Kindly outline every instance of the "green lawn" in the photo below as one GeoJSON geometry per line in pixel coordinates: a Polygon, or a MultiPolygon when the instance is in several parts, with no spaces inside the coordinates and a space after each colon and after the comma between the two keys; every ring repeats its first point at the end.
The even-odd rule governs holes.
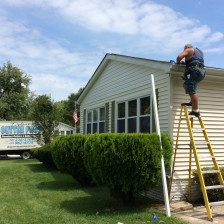
{"type": "Polygon", "coordinates": [[[151,209],[148,201],[139,198],[134,205],[122,206],[121,202],[110,197],[109,193],[105,188],[93,187],[82,187],[71,177],[60,173],[56,171],[45,168],[41,163],[34,159],[26,160],[0,160],[0,223],[3,224],[13,223],[18,224],[60,224],[64,223],[69,224],[116,224],[119,222],[126,224],[136,223],[136,217],[140,217],[140,223],[148,223],[153,220],[152,213],[155,212],[159,220],[163,220],[167,224],[183,224],[185,223],[173,217],[167,218],[165,213],[151,209]]]}

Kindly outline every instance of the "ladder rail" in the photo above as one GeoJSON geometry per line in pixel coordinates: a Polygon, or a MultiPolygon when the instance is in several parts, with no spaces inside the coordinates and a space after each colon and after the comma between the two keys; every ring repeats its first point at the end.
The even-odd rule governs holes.
{"type": "Polygon", "coordinates": [[[173,161],[172,170],[170,183],[169,196],[169,200],[171,200],[171,193],[173,178],[174,174],[174,170],[176,158],[176,155],[178,146],[178,142],[179,138],[180,128],[182,117],[183,108],[181,106],[181,109],[179,121],[177,136],[176,140],[175,151],[173,161]]]}
{"type": "MultiPolygon", "coordinates": [[[[206,141],[209,142],[208,146],[211,156],[213,156],[212,161],[213,159],[213,163],[215,167],[215,169],[219,171],[217,174],[219,181],[221,185],[224,185],[224,182],[222,174],[216,159],[214,152],[212,148],[211,143],[208,136],[207,132],[205,128],[204,123],[201,117],[200,117],[199,121],[201,126],[204,130],[203,133],[206,141]]],[[[224,194],[224,190],[223,188],[223,192],[224,194]]]]}
{"type": "Polygon", "coordinates": [[[194,116],[193,117],[188,114],[188,109],[186,104],[182,105],[181,104],[181,108],[178,128],[176,140],[175,150],[172,167],[172,172],[170,186],[169,197],[169,201],[171,197],[171,192],[172,184],[174,176],[174,173],[176,158],[177,151],[179,144],[178,144],[180,133],[181,120],[183,120],[182,115],[183,111],[184,113],[188,130],[190,138],[190,144],[187,144],[190,146],[189,155],[189,172],[188,177],[189,175],[188,184],[188,201],[190,201],[191,182],[192,160],[192,156],[194,155],[196,165],[198,173],[199,180],[201,187],[202,192],[207,213],[208,219],[212,221],[213,220],[211,211],[211,207],[218,205],[224,204],[224,201],[213,202],[209,203],[207,190],[222,189],[224,194],[224,182],[222,174],[218,164],[213,150],[206,130],[201,116],[197,117],[201,128],[194,128],[194,116]],[[205,180],[203,175],[209,174],[210,173],[215,173],[217,174],[220,185],[205,186],[205,180]],[[203,171],[200,164],[199,158],[203,160],[209,158],[213,163],[216,170],[203,171]],[[193,131],[202,131],[205,140],[204,142],[200,141],[195,141],[194,135],[193,131]],[[199,156],[198,154],[196,145],[199,146],[198,149],[204,149],[205,147],[200,147],[200,145],[206,145],[206,149],[207,149],[210,155],[205,155],[199,156]]]}
{"type": "Polygon", "coordinates": [[[208,197],[203,176],[199,160],[196,147],[194,138],[192,128],[191,130],[191,126],[188,111],[187,106],[184,106],[184,108],[187,124],[190,137],[193,148],[194,155],[197,168],[198,172],[199,179],[202,191],[205,204],[207,212],[208,217],[211,219],[212,219],[211,209],[210,209],[208,197]]]}
{"type": "MultiPolygon", "coordinates": [[[[189,171],[188,186],[188,202],[190,202],[190,198],[191,186],[191,171],[192,159],[192,155],[193,149],[192,140],[190,144],[189,157],[189,171]]],[[[193,119],[191,119],[191,131],[193,127],[193,119]]]]}

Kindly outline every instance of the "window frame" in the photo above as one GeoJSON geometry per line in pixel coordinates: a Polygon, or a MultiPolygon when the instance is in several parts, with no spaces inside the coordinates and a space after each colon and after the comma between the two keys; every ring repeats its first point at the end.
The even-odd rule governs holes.
{"type": "Polygon", "coordinates": [[[128,133],[128,119],[132,118],[136,118],[136,133],[139,133],[140,131],[140,117],[145,117],[150,116],[150,133],[152,133],[152,98],[151,94],[143,94],[145,95],[140,95],[134,96],[127,98],[122,99],[115,101],[115,133],[118,133],[118,120],[126,119],[125,120],[125,133],[128,133]],[[150,114],[148,115],[141,115],[140,106],[140,98],[150,97],[150,114]],[[137,115],[135,116],[128,117],[128,105],[129,101],[134,101],[132,100],[137,100],[137,115]],[[118,104],[120,104],[121,103],[125,103],[125,118],[118,118],[118,104]]]}
{"type": "Polygon", "coordinates": [[[100,127],[100,123],[104,122],[104,132],[101,133],[105,133],[106,129],[105,131],[106,125],[106,106],[104,105],[100,105],[96,107],[93,107],[86,109],[86,117],[85,134],[88,134],[88,130],[87,128],[88,124],[91,124],[91,132],[89,133],[93,134],[93,128],[93,124],[97,124],[97,131],[95,132],[94,133],[99,133],[100,127]],[[104,108],[105,116],[104,115],[104,120],[100,120],[100,111],[103,107],[104,108]],[[98,111],[97,112],[97,121],[94,121],[94,110],[98,111]],[[91,114],[91,122],[88,121],[88,115],[89,111],[91,114]]]}

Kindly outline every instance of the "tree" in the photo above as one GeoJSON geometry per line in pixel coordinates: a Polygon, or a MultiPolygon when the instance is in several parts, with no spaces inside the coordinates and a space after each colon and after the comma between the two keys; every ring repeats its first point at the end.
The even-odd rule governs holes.
{"type": "MultiPolygon", "coordinates": [[[[84,88],[80,88],[78,92],[76,93],[72,93],[68,96],[68,100],[61,101],[59,102],[54,103],[61,112],[61,114],[60,121],[69,125],[74,126],[75,123],[74,122],[73,116],[75,105],[76,100],[77,100],[81,93],[83,89],[84,88]]],[[[80,108],[79,105],[76,105],[77,112],[79,117],[80,112],[80,108]]],[[[78,128],[79,124],[79,119],[76,125],[78,128]]]]}
{"type": "Polygon", "coordinates": [[[18,67],[13,66],[9,60],[6,65],[5,63],[1,68],[0,66],[0,119],[5,120],[21,120],[25,118],[26,118],[29,109],[30,101],[30,94],[29,85],[31,82],[31,77],[25,73],[21,71],[18,67]]]}
{"type": "MultiPolygon", "coordinates": [[[[31,111],[31,117],[30,117],[34,122],[34,124],[37,128],[42,134],[43,140],[45,144],[49,144],[54,136],[57,134],[55,130],[59,123],[58,120],[58,114],[57,109],[54,104],[54,103],[49,96],[45,95],[40,95],[33,101],[31,111]]],[[[40,135],[39,137],[38,141],[39,139],[40,141],[40,135]]]]}

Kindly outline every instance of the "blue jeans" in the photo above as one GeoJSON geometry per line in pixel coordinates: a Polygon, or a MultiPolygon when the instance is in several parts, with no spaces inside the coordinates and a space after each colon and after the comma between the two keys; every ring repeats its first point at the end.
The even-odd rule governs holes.
{"type": "Polygon", "coordinates": [[[183,83],[186,85],[186,94],[188,94],[197,93],[197,89],[198,83],[204,79],[205,77],[205,72],[204,68],[199,68],[201,67],[193,66],[195,67],[191,67],[187,70],[186,75],[187,80],[183,83]]]}

